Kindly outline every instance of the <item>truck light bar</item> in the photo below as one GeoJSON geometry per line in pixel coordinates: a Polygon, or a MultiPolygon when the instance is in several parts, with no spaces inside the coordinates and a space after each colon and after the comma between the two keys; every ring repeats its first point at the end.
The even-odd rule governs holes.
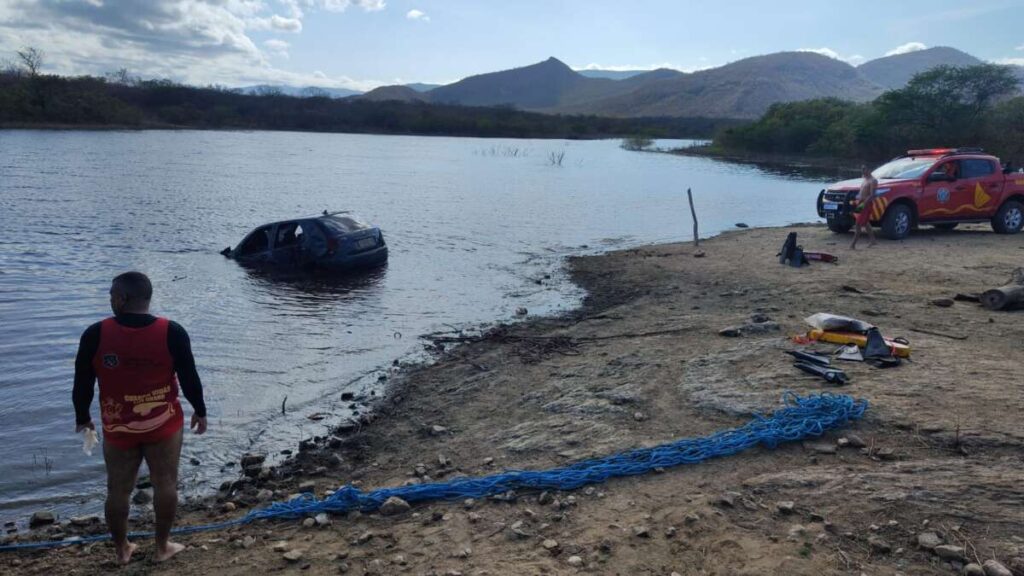
{"type": "Polygon", "coordinates": [[[908,150],[906,154],[909,156],[925,156],[942,155],[954,152],[958,149],[950,148],[938,148],[934,149],[926,149],[908,150]]]}
{"type": "Polygon", "coordinates": [[[908,150],[906,153],[907,156],[940,156],[961,153],[982,153],[985,151],[981,148],[973,147],[964,147],[960,148],[944,148],[924,149],[908,150]]]}

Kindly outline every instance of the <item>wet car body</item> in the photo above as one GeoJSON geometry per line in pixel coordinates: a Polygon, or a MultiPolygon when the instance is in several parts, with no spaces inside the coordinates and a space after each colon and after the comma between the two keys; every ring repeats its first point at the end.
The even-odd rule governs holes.
{"type": "Polygon", "coordinates": [[[224,255],[248,266],[286,270],[308,270],[345,271],[378,267],[386,263],[388,258],[388,248],[378,227],[363,223],[350,215],[336,213],[270,223],[258,227],[252,231],[234,248],[223,251],[224,255]]]}

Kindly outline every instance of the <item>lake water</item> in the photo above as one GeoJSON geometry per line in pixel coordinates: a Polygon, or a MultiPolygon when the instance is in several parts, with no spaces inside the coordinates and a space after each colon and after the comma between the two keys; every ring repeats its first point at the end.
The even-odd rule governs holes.
{"type": "Polygon", "coordinates": [[[104,484],[102,457],[83,455],[70,400],[74,356],[82,329],[109,314],[107,292],[111,277],[130,268],[145,271],[155,283],[154,312],[175,319],[189,330],[205,388],[211,426],[206,437],[187,436],[181,470],[186,493],[198,493],[237,473],[226,465],[248,450],[276,453],[350,415],[341,391],[368,394],[396,358],[416,359],[423,348],[418,334],[513,318],[519,306],[541,315],[572,308],[583,294],[567,280],[561,264],[567,255],[689,238],[692,233],[685,189],[692,186],[703,235],[715,234],[741,221],[758,227],[815,220],[814,199],[823,182],[705,159],[623,151],[616,141],[510,140],[259,132],[154,131],[120,132],[0,131],[0,462],[0,520],[21,520],[33,510],[53,509],[63,516],[98,511],[104,484]],[[392,251],[388,268],[341,283],[284,281],[250,273],[217,253],[263,222],[319,213],[323,210],[350,210],[382,228],[392,251]],[[319,423],[306,418],[317,411],[330,416],[319,423]],[[565,153],[559,167],[551,154],[565,153]]]}

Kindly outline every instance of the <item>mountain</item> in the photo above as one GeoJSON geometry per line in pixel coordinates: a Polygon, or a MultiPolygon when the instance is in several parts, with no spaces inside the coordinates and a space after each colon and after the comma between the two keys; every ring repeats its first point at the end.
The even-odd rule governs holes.
{"type": "Polygon", "coordinates": [[[382,102],[383,101],[422,102],[430,101],[429,94],[418,91],[415,89],[406,85],[393,85],[379,87],[361,95],[355,96],[356,99],[382,102]]]}
{"type": "Polygon", "coordinates": [[[594,83],[614,82],[606,79],[593,79],[582,76],[554,57],[539,63],[514,69],[472,76],[451,84],[436,88],[430,92],[433,102],[476,106],[511,105],[525,109],[542,109],[556,107],[562,102],[564,96],[594,83]]]}
{"type": "Polygon", "coordinates": [[[497,72],[472,76],[451,84],[436,88],[428,92],[432,102],[477,106],[510,105],[521,109],[548,112],[556,112],[568,107],[580,106],[586,103],[627,93],[651,83],[684,76],[680,71],[665,69],[641,72],[622,80],[615,80],[608,78],[590,78],[575,71],[559,60],[552,57],[542,62],[528,66],[497,72]]]}
{"type": "Polygon", "coordinates": [[[411,83],[403,85],[419,92],[427,92],[442,85],[441,84],[421,83],[411,83]]]}
{"type": "Polygon", "coordinates": [[[310,97],[323,95],[332,98],[342,98],[362,94],[362,92],[343,88],[328,88],[312,86],[299,87],[280,85],[268,85],[264,84],[260,85],[249,86],[238,88],[245,94],[255,95],[276,93],[296,97],[310,97]]]}
{"type": "Polygon", "coordinates": [[[819,54],[807,52],[784,52],[743,59],[721,67],[648,82],[629,92],[564,108],[561,112],[590,113],[615,116],[657,116],[755,118],[764,113],[772,103],[826,97],[836,97],[857,101],[867,101],[879,95],[883,89],[861,76],[855,68],[846,63],[819,54]]]}
{"type": "Polygon", "coordinates": [[[949,47],[935,47],[922,50],[875,59],[860,65],[857,70],[867,79],[887,89],[900,88],[906,85],[915,74],[926,71],[937,66],[944,65],[959,67],[964,67],[982,64],[981,60],[957,49],[949,47]]]}
{"type": "MultiPolygon", "coordinates": [[[[902,87],[914,74],[942,64],[961,66],[975,65],[982,61],[953,48],[939,47],[872,60],[856,68],[842,61],[811,52],[784,52],[747,58],[716,68],[690,73],[669,69],[642,71],[573,70],[555,57],[524,67],[472,76],[448,85],[413,84],[381,87],[359,97],[371,100],[417,101],[472,106],[510,106],[524,110],[548,113],[591,114],[620,117],[656,116],[722,118],[757,118],[773,103],[828,97],[857,101],[869,101],[887,89],[902,87]]],[[[1024,79],[1024,67],[1017,70],[1024,79]]]]}
{"type": "Polygon", "coordinates": [[[646,70],[623,70],[619,71],[615,70],[589,69],[582,70],[576,70],[576,72],[583,76],[591,78],[603,78],[615,80],[623,80],[647,72],[646,70]]]}

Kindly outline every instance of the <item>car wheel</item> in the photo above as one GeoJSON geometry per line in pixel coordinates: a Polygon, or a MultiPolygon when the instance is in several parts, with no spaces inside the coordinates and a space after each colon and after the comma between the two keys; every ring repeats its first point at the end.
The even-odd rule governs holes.
{"type": "Polygon", "coordinates": [[[890,207],[883,217],[881,225],[883,235],[887,238],[893,240],[899,240],[907,237],[913,225],[913,216],[910,207],[904,204],[897,204],[890,207]]]}
{"type": "Polygon", "coordinates": [[[843,234],[849,232],[852,227],[852,223],[847,219],[835,219],[827,221],[828,230],[838,234],[843,234]]]}
{"type": "Polygon", "coordinates": [[[938,230],[947,231],[953,230],[957,227],[958,223],[948,223],[934,224],[933,227],[938,230]]]}
{"type": "Polygon", "coordinates": [[[1015,234],[1019,232],[1024,224],[1024,205],[1015,200],[1010,200],[1003,204],[997,212],[992,221],[992,226],[996,233],[1005,234],[1015,234]]]}

